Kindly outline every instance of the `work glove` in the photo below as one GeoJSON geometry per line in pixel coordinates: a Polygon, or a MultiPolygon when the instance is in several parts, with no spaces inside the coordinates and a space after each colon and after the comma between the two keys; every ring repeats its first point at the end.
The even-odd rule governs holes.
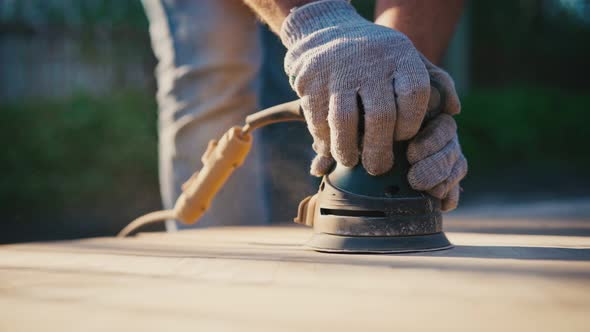
{"type": "Polygon", "coordinates": [[[291,85],[301,99],[301,104],[309,130],[314,139],[313,148],[317,154],[311,164],[311,174],[320,176],[329,172],[335,160],[345,166],[352,167],[358,163],[360,154],[364,168],[372,175],[378,175],[390,170],[394,163],[393,142],[412,138],[418,131],[426,113],[430,92],[430,78],[424,59],[405,35],[395,30],[372,23],[361,17],[347,1],[327,0],[312,3],[296,9],[285,19],[281,29],[281,38],[288,50],[285,60],[285,69],[289,77],[291,85]],[[362,143],[359,148],[359,109],[356,97],[360,97],[364,110],[362,143]]]}
{"type": "Polygon", "coordinates": [[[428,121],[426,125],[408,144],[407,157],[411,166],[408,175],[408,181],[415,190],[424,191],[441,200],[441,211],[450,211],[457,207],[461,190],[459,182],[466,176],[468,167],[467,162],[460,148],[457,133],[457,126],[454,119],[448,114],[442,113],[428,121]]]}
{"type": "Polygon", "coordinates": [[[452,116],[460,112],[460,102],[455,90],[452,78],[443,70],[432,63],[422,56],[422,60],[425,64],[432,81],[436,84],[437,91],[433,91],[425,120],[426,124],[409,142],[407,152],[407,158],[411,166],[408,175],[408,180],[412,188],[419,191],[424,191],[441,200],[441,209],[446,212],[455,209],[458,204],[461,188],[459,182],[466,176],[468,168],[466,160],[461,150],[457,133],[457,125],[452,116]]]}

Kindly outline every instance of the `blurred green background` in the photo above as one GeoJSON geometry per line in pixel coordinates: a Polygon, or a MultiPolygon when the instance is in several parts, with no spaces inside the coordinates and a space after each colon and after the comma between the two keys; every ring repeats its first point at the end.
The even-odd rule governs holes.
{"type": "MultiPolygon", "coordinates": [[[[150,47],[147,22],[140,1],[102,0],[0,0],[0,133],[2,140],[0,187],[0,209],[3,214],[0,242],[64,238],[113,234],[134,216],[159,207],[155,87],[152,73],[155,63],[150,47]]],[[[446,66],[455,77],[462,96],[463,112],[457,118],[462,145],[470,164],[470,173],[464,184],[464,205],[475,204],[486,199],[504,200],[583,196],[590,181],[590,130],[586,127],[589,121],[590,87],[588,59],[590,52],[590,1],[500,0],[470,2],[445,62],[446,66]]],[[[360,11],[370,17],[372,1],[355,1],[360,11]]]]}

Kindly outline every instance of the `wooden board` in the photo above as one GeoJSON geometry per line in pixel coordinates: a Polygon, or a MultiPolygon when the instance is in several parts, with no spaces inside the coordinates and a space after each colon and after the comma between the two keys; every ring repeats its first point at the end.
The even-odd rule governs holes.
{"type": "Polygon", "coordinates": [[[449,237],[457,248],[447,251],[398,255],[357,255],[325,254],[304,250],[300,245],[310,236],[310,230],[300,227],[239,227],[202,229],[169,234],[146,234],[126,239],[102,238],[74,241],[0,246],[0,331],[330,331],[430,331],[434,330],[473,331],[588,331],[590,324],[590,237],[563,235],[562,229],[588,228],[588,222],[535,221],[509,220],[470,220],[457,218],[448,222],[449,237]],[[516,234],[524,225],[539,235],[516,234]],[[515,232],[511,232],[511,225],[518,225],[515,232]],[[476,233],[477,224],[484,233],[476,233]]]}

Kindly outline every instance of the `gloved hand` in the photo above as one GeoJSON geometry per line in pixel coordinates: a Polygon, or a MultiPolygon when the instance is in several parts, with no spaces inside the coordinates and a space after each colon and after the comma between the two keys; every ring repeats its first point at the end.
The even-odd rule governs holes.
{"type": "Polygon", "coordinates": [[[431,195],[442,200],[441,211],[450,211],[457,207],[461,188],[459,182],[466,176],[468,165],[460,147],[457,135],[457,127],[455,121],[449,114],[442,113],[428,121],[426,125],[408,144],[407,157],[411,165],[408,175],[408,181],[414,190],[425,191],[431,195]]]}
{"type": "Polygon", "coordinates": [[[427,123],[408,144],[407,158],[411,166],[408,175],[408,181],[414,190],[425,191],[433,196],[442,200],[442,211],[450,211],[457,207],[461,190],[459,183],[466,175],[468,169],[467,162],[461,150],[458,139],[456,122],[451,116],[460,113],[460,102],[455,90],[452,78],[443,70],[429,62],[426,58],[422,57],[430,76],[444,97],[440,100],[437,96],[431,96],[431,103],[426,119],[427,123]]]}
{"type": "Polygon", "coordinates": [[[430,91],[430,78],[424,59],[405,35],[392,29],[377,25],[364,19],[345,1],[332,0],[311,3],[295,10],[287,17],[282,26],[281,37],[288,50],[285,60],[285,68],[293,88],[301,98],[302,106],[310,132],[314,139],[313,147],[317,155],[312,163],[311,174],[318,176],[328,173],[334,160],[343,165],[351,167],[358,163],[360,153],[364,167],[371,175],[381,174],[391,169],[394,159],[392,146],[394,141],[411,139],[418,132],[426,112],[430,91]],[[361,98],[364,109],[364,133],[360,151],[359,144],[359,112],[357,96],[361,98]]]}

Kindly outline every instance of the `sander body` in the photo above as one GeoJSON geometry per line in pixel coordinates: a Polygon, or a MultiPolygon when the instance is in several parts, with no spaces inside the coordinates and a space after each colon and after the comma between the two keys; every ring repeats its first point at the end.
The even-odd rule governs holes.
{"type": "Polygon", "coordinates": [[[408,164],[405,155],[406,142],[400,142],[395,145],[394,152],[396,163],[392,170],[380,176],[369,175],[360,164],[352,168],[337,165],[331,173],[323,177],[317,194],[306,198],[300,204],[295,222],[313,227],[315,233],[306,245],[314,250],[327,252],[370,253],[397,253],[436,250],[450,248],[451,244],[443,233],[440,201],[427,194],[413,190],[407,180],[408,164]]]}

